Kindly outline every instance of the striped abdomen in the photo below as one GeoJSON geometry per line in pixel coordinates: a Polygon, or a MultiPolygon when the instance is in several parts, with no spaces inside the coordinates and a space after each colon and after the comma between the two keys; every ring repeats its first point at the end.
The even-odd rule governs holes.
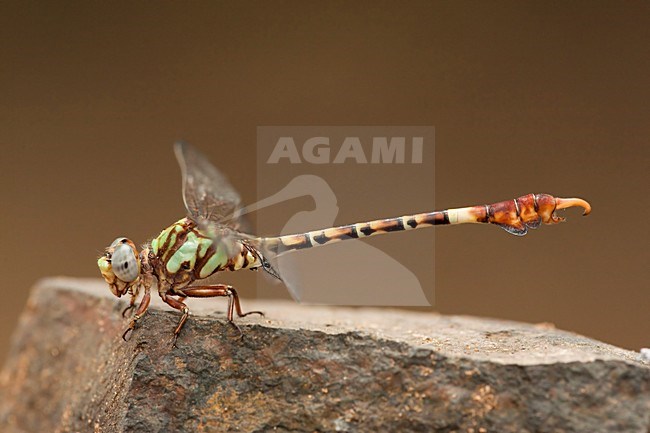
{"type": "Polygon", "coordinates": [[[266,248],[276,253],[319,246],[343,240],[360,238],[398,231],[409,230],[438,225],[472,223],[493,223],[516,235],[525,235],[528,228],[537,228],[542,222],[548,224],[556,223],[563,220],[554,214],[554,210],[574,206],[582,206],[585,210],[585,216],[590,210],[589,204],[581,199],[558,199],[546,194],[530,194],[519,198],[488,205],[483,205],[423,213],[317,230],[304,233],[262,239],[266,248]]]}

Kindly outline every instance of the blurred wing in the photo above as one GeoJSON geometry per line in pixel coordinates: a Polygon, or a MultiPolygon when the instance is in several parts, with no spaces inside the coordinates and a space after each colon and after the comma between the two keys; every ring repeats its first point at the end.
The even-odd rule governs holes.
{"type": "Polygon", "coordinates": [[[322,247],[291,252],[270,258],[270,262],[276,270],[295,301],[307,304],[347,306],[419,306],[423,307],[431,305],[418,278],[412,271],[395,259],[379,249],[360,240],[351,240],[322,247]]]}
{"type": "Polygon", "coordinates": [[[238,220],[233,216],[240,206],[241,198],[237,192],[228,181],[226,177],[215,168],[202,153],[188,143],[178,142],[174,146],[174,150],[181,169],[183,182],[182,192],[184,203],[190,217],[200,223],[209,222],[237,228],[238,220]]]}
{"type": "MultiPolygon", "coordinates": [[[[371,306],[431,306],[430,302],[417,276],[409,269],[394,258],[383,251],[362,240],[349,240],[317,248],[311,248],[295,251],[274,253],[266,248],[262,239],[261,245],[266,257],[295,300],[302,303],[324,305],[371,306]]],[[[318,206],[316,211],[305,211],[297,213],[290,219],[282,230],[282,234],[305,232],[307,226],[331,226],[337,213],[335,206],[333,212],[318,206]]],[[[433,293],[428,297],[433,299],[433,293]]]]}

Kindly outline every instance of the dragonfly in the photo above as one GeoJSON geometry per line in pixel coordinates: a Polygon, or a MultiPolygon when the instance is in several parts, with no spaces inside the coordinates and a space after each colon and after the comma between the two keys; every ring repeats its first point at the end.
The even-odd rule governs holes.
{"type": "Polygon", "coordinates": [[[126,341],[149,307],[152,288],[157,288],[161,300],[182,314],[173,333],[174,345],[190,314],[185,298],[227,297],[228,301],[226,319],[242,336],[241,330],[234,320],[234,316],[242,317],[252,314],[264,315],[259,311],[243,312],[237,290],[229,284],[210,283],[213,275],[223,271],[262,270],[277,279],[284,281],[285,277],[272,262],[282,254],[328,245],[342,241],[357,239],[395,232],[413,230],[440,225],[453,225],[471,223],[487,223],[496,225],[514,235],[521,236],[543,224],[555,224],[565,220],[555,212],[575,206],[583,208],[583,216],[591,212],[591,204],[580,198],[556,198],[548,194],[528,194],[517,198],[496,203],[421,213],[314,230],[307,232],[269,237],[256,236],[243,231],[241,197],[221,172],[197,149],[183,141],[173,146],[182,174],[182,194],[187,215],[166,228],[139,251],[134,242],[125,237],[117,237],[97,260],[98,267],[112,294],[119,298],[125,295],[130,295],[130,302],[123,315],[132,309],[136,310],[122,336],[126,341]],[[136,304],[141,295],[141,301],[136,309],[136,304]]]}

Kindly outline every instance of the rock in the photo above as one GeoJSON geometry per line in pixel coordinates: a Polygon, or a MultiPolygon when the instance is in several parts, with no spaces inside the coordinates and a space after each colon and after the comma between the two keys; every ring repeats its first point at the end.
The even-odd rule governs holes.
{"type": "Polygon", "coordinates": [[[263,309],[267,317],[247,317],[238,321],[245,335],[241,340],[224,319],[225,299],[203,299],[190,303],[193,312],[174,349],[171,345],[171,334],[180,315],[156,301],[127,342],[120,339],[127,322],[120,314],[126,303],[109,296],[103,281],[62,279],[45,280],[33,291],[14,337],[12,349],[0,378],[0,430],[4,432],[262,432],[366,431],[515,432],[650,432],[650,364],[640,355],[545,325],[539,326],[503,321],[392,310],[312,307],[277,301],[242,301],[246,310],[263,309]]]}

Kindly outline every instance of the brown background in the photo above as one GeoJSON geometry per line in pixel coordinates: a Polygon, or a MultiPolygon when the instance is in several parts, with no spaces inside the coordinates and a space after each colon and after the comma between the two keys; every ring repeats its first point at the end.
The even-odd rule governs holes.
{"type": "MultiPolygon", "coordinates": [[[[182,215],[178,169],[170,145],[181,137],[203,148],[232,179],[248,202],[255,199],[255,128],[260,125],[434,125],[436,129],[436,204],[447,207],[500,200],[531,192],[584,196],[594,204],[593,216],[582,219],[573,211],[564,226],[544,228],[522,240],[482,227],[442,228],[436,231],[436,309],[442,312],[552,322],[561,327],[632,349],[650,345],[648,246],[648,199],[650,72],[648,49],[650,7],[644,2],[487,2],[363,3],[275,3],[157,2],[146,5],[52,2],[3,2],[0,8],[0,182],[2,204],[0,338],[2,355],[31,285],[40,277],[54,275],[98,277],[94,258],[117,234],[126,234],[140,243],[182,215]]],[[[382,193],[382,201],[404,191],[400,185],[382,193]]]]}

